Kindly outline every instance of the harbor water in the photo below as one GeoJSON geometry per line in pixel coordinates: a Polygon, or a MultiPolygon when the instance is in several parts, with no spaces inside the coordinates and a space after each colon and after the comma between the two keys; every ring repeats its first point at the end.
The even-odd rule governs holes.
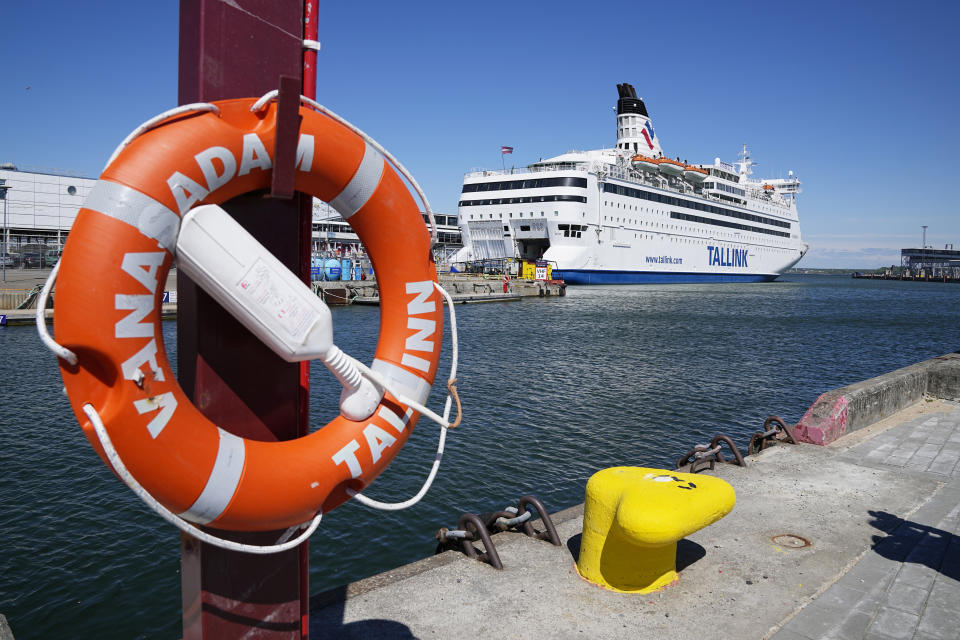
{"type": "MultiPolygon", "coordinates": [[[[463,425],[448,435],[446,456],[433,489],[419,505],[400,513],[383,513],[350,503],[327,515],[311,542],[311,593],[316,593],[433,554],[437,528],[455,525],[460,513],[498,510],[532,492],[553,512],[583,501],[584,483],[595,470],[616,465],[670,466],[693,446],[723,432],[743,447],[769,414],[777,414],[793,424],[820,393],[960,348],[960,287],[948,284],[858,280],[826,276],[787,276],[771,284],[569,287],[566,297],[456,307],[460,338],[459,390],[465,411],[463,425]]],[[[151,512],[111,474],[88,444],[68,407],[54,357],[44,349],[32,327],[0,327],[0,613],[6,614],[16,637],[180,637],[179,533],[151,512]]],[[[366,492],[379,500],[401,500],[415,493],[429,470],[438,437],[436,425],[423,420],[393,464],[366,492]]],[[[368,363],[373,356],[379,316],[377,307],[333,308],[336,344],[368,363]]],[[[316,365],[311,378],[313,417],[318,428],[335,414],[338,394],[326,369],[316,365]]],[[[176,323],[166,322],[163,330],[168,349],[175,345],[176,323]]],[[[443,403],[439,384],[429,404],[438,412],[443,403]]],[[[449,335],[444,344],[444,368],[449,362],[449,335]]]]}

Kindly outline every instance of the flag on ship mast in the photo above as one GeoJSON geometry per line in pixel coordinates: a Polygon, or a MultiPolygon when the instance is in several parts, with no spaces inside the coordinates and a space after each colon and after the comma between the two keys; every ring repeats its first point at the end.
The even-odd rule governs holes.
{"type": "Polygon", "coordinates": [[[505,170],[504,155],[513,153],[513,147],[509,146],[501,146],[501,160],[502,170],[505,170]]]}

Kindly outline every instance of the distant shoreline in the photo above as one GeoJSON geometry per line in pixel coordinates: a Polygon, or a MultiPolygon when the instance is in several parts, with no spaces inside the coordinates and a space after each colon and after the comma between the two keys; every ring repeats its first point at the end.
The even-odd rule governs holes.
{"type": "Polygon", "coordinates": [[[850,275],[856,272],[864,272],[875,271],[878,269],[833,268],[791,268],[782,275],[794,275],[798,274],[803,275],[850,275]]]}

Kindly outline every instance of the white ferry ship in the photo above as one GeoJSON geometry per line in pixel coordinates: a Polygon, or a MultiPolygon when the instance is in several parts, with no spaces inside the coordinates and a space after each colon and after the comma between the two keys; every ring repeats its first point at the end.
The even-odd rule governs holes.
{"type": "Polygon", "coordinates": [[[489,261],[510,258],[526,261],[543,261],[553,266],[553,277],[574,284],[607,284],[772,281],[800,260],[809,247],[802,241],[796,202],[801,182],[790,172],[788,178],[753,180],[751,159],[745,145],[739,163],[692,164],[665,157],[643,102],[628,83],[618,85],[616,148],[572,152],[537,162],[523,169],[473,171],[466,174],[459,204],[459,223],[465,247],[454,257],[454,262],[489,261]]]}

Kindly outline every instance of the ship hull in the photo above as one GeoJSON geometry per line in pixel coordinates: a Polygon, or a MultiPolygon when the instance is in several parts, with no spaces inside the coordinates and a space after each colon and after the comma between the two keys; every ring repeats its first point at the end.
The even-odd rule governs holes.
{"type": "Polygon", "coordinates": [[[639,271],[583,270],[579,269],[555,269],[553,273],[553,277],[572,285],[635,284],[686,284],[709,283],[753,283],[774,281],[781,274],[754,274],[673,272],[639,271]]]}

